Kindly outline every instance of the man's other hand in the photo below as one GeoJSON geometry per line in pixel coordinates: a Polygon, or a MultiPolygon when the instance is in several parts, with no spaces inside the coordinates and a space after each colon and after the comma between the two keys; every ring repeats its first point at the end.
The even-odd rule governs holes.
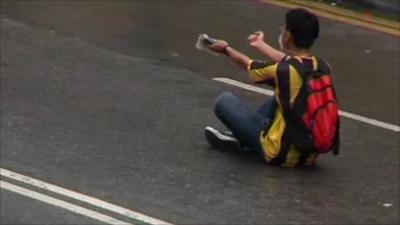
{"type": "Polygon", "coordinates": [[[226,49],[229,45],[226,41],[222,40],[218,40],[213,44],[211,45],[207,48],[216,53],[226,54],[224,53],[226,53],[226,49]]]}
{"type": "Polygon", "coordinates": [[[255,48],[258,48],[263,42],[264,44],[264,33],[261,31],[256,31],[256,32],[250,35],[249,34],[248,41],[250,45],[251,46],[255,48]]]}

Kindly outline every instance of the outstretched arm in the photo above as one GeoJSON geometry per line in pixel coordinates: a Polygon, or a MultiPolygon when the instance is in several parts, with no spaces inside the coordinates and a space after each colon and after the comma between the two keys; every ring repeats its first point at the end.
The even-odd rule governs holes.
{"type": "Polygon", "coordinates": [[[233,48],[229,46],[227,42],[222,40],[218,40],[208,48],[217,53],[224,54],[230,58],[231,60],[235,62],[241,67],[248,72],[248,74],[251,80],[257,83],[265,82],[275,77],[276,71],[277,63],[269,64],[262,61],[254,61],[244,54],[233,48]]]}
{"type": "Polygon", "coordinates": [[[241,67],[246,70],[251,60],[249,57],[230,46],[229,45],[226,41],[221,40],[217,40],[214,44],[209,47],[209,49],[217,53],[219,53],[224,54],[241,67]]]}

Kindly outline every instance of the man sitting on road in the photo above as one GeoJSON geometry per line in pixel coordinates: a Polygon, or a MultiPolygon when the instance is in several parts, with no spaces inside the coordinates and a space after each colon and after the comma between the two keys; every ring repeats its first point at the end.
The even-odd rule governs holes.
{"type": "MultiPolygon", "coordinates": [[[[277,50],[264,42],[264,33],[259,31],[249,36],[248,41],[251,46],[265,55],[274,62],[269,64],[263,61],[253,60],[230,46],[226,41],[218,40],[208,48],[217,53],[224,54],[248,72],[250,79],[257,83],[265,83],[274,87],[276,94],[255,112],[243,104],[237,97],[230,93],[223,93],[216,99],[215,112],[216,116],[229,128],[230,132],[223,132],[210,127],[205,127],[205,135],[210,145],[216,148],[232,148],[249,149],[257,153],[270,164],[291,167],[303,165],[309,166],[314,164],[319,152],[311,149],[305,153],[296,146],[293,141],[295,136],[288,128],[290,124],[288,113],[296,102],[297,98],[304,82],[304,78],[300,72],[299,66],[309,71],[321,71],[325,74],[330,74],[330,68],[324,61],[312,55],[310,49],[319,35],[319,22],[315,15],[304,9],[293,9],[286,14],[284,26],[279,37],[279,43],[282,51],[277,50]]],[[[338,141],[338,133],[336,131],[334,139],[338,141]]],[[[336,125],[333,129],[338,130],[338,117],[336,125]]]]}

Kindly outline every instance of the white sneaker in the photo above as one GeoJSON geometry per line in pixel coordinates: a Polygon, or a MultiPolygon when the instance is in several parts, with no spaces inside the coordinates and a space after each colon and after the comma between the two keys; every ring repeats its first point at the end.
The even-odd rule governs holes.
{"type": "Polygon", "coordinates": [[[205,136],[208,142],[212,147],[222,150],[227,150],[234,149],[241,150],[241,146],[239,141],[229,132],[221,132],[209,126],[205,128],[204,133],[205,131],[205,136]]]}

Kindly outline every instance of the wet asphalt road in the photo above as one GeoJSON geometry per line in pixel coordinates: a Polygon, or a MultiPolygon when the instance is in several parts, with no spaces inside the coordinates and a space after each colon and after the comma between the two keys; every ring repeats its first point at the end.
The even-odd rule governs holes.
{"type": "MultiPolygon", "coordinates": [[[[248,34],[256,30],[264,30],[267,34],[267,38],[272,44],[277,44],[277,36],[286,10],[258,2],[232,1],[207,2],[203,1],[150,1],[123,1],[116,3],[105,1],[92,2],[88,1],[58,1],[54,3],[47,2],[3,1],[2,7],[5,15],[47,29],[54,30],[69,37],[76,37],[106,49],[127,55],[160,60],[168,64],[193,70],[205,77],[220,76],[232,76],[243,81],[248,81],[241,71],[221,57],[219,60],[200,53],[194,48],[194,41],[199,33],[206,32],[214,36],[226,39],[234,46],[255,57],[260,57],[245,44],[248,34]]],[[[343,108],[351,112],[399,125],[399,107],[393,107],[400,102],[399,83],[400,78],[399,59],[400,42],[398,38],[365,29],[321,19],[322,31],[320,40],[315,47],[315,53],[324,57],[331,63],[334,69],[339,97],[343,108]]]]}
{"type": "MultiPolygon", "coordinates": [[[[250,154],[232,154],[210,150],[203,138],[202,127],[211,124],[221,127],[212,113],[213,100],[223,89],[232,91],[255,107],[266,97],[216,83],[209,79],[214,76],[227,76],[247,82],[245,74],[222,57],[211,57],[194,49],[194,40],[199,32],[206,32],[227,39],[236,47],[256,56],[245,44],[247,34],[257,29],[268,30],[268,39],[275,40],[285,10],[256,2],[45,2],[1,1],[1,167],[42,179],[170,222],[182,224],[242,224],[246,223],[271,224],[283,223],[362,224],[399,224],[399,137],[397,133],[343,118],[342,135],[342,154],[337,158],[322,156],[316,168],[305,170],[291,170],[267,166],[250,154]],[[383,203],[392,203],[393,207],[383,207],[383,203]]],[[[322,19],[323,34],[316,48],[317,54],[324,55],[334,67],[338,93],[344,110],[392,123],[399,124],[399,39],[392,36],[322,19]]],[[[38,223],[60,219],[61,223],[92,223],[87,219],[50,207],[2,190],[1,223],[38,223]]]]}

